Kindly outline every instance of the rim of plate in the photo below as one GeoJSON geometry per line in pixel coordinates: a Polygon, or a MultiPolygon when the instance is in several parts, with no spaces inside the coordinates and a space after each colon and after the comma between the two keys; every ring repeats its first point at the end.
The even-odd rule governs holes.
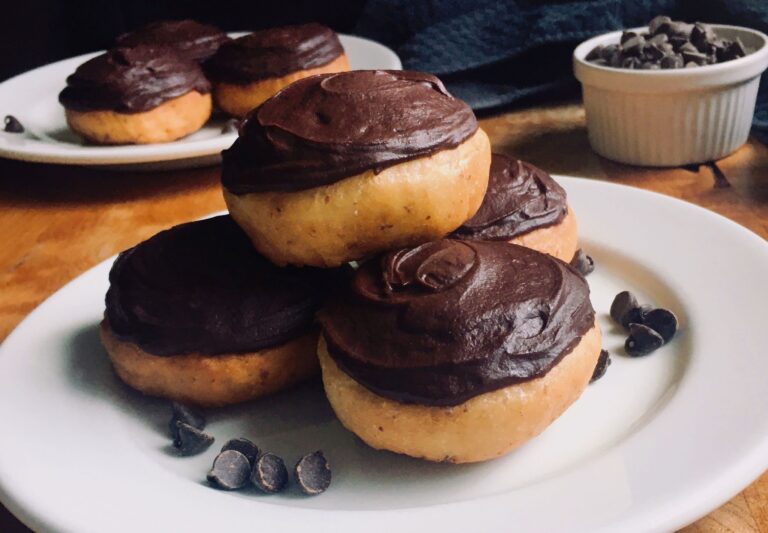
{"type": "MultiPolygon", "coordinates": [[[[665,500],[640,501],[634,512],[621,514],[595,526],[599,531],[664,531],[682,527],[726,501],[759,476],[768,466],[768,428],[764,422],[762,428],[750,424],[750,433],[736,437],[724,433],[730,456],[714,465],[707,463],[705,471],[686,466],[697,478],[684,481],[663,470],[658,473],[659,481],[675,484],[671,493],[668,486],[659,486],[665,500]],[[732,448],[736,438],[739,449],[732,448]]],[[[363,521],[374,531],[384,531],[394,527],[407,527],[415,519],[433,520],[436,515],[457,530],[478,525],[478,517],[490,515],[502,521],[510,503],[536,505],[546,509],[552,494],[562,496],[563,486],[572,489],[586,482],[602,491],[614,489],[600,475],[604,457],[595,457],[551,478],[542,480],[520,489],[474,500],[412,508],[381,511],[352,511],[318,510],[276,505],[265,507],[265,520],[278,518],[287,530],[312,521],[316,531],[352,529],[363,521]],[[333,517],[333,525],[329,525],[318,519],[333,517]]],[[[718,214],[693,204],[657,193],[613,183],[563,176],[554,176],[570,193],[604,199],[608,196],[616,196],[610,201],[618,209],[633,202],[644,203],[656,212],[674,209],[678,224],[691,222],[691,227],[709,229],[730,242],[753,260],[768,267],[768,243],[750,230],[718,214]]],[[[687,402],[698,403],[705,398],[695,394],[697,387],[708,386],[712,376],[701,375],[698,365],[689,363],[693,371],[687,371],[662,409],[640,429],[617,444],[615,448],[630,456],[641,451],[648,457],[654,458],[650,445],[660,445],[662,453],[672,448],[676,458],[685,459],[684,450],[673,448],[683,446],[671,439],[668,448],[656,442],[648,443],[650,436],[676,421],[687,421],[692,412],[681,405],[687,402]]],[[[6,456],[0,453],[0,500],[29,526],[53,530],[67,530],[76,526],[91,530],[105,524],[73,523],[71,516],[52,517],[46,513],[45,505],[14,493],[11,487],[20,467],[6,456]]],[[[217,492],[206,489],[205,495],[194,501],[192,490],[184,496],[181,506],[207,505],[209,509],[217,508],[236,521],[238,511],[259,504],[252,501],[217,496],[217,492]]],[[[0,364],[17,342],[32,334],[31,328],[48,303],[67,293],[68,283],[28,315],[0,346],[0,364]]],[[[88,275],[114,259],[110,258],[73,279],[70,284],[88,275]]],[[[212,525],[205,512],[197,516],[201,529],[212,525]]],[[[677,434],[661,434],[666,437],[681,436],[687,428],[680,429],[674,424],[677,434]]],[[[702,328],[696,331],[696,337],[710,334],[702,328]]],[[[654,467],[651,461],[642,463],[643,468],[654,467]]],[[[694,440],[690,435],[685,444],[694,440]]],[[[760,389],[763,398],[768,394],[760,389]]],[[[707,243],[696,244],[705,248],[707,243]]]]}
{"type": "MultiPolygon", "coordinates": [[[[51,142],[39,139],[25,138],[20,139],[11,134],[0,131],[0,157],[31,162],[44,163],[86,165],[117,165],[161,162],[215,156],[232,144],[237,137],[236,133],[223,133],[214,137],[193,140],[185,139],[176,142],[139,145],[109,146],[85,146],[73,144],[51,142]]],[[[68,74],[81,63],[105,51],[101,50],[57,61],[23,73],[0,83],[0,102],[4,102],[3,108],[9,110],[6,114],[14,114],[11,110],[13,103],[31,98],[27,88],[34,84],[37,77],[65,67],[68,74]],[[26,93],[23,98],[15,95],[26,93]]],[[[390,69],[398,70],[402,68],[400,60],[393,50],[378,42],[354,35],[338,34],[347,53],[366,48],[381,56],[381,60],[389,64],[390,69]]],[[[36,93],[48,95],[55,89],[44,85],[36,93]]],[[[229,32],[230,37],[237,38],[249,32],[229,32]]]]}

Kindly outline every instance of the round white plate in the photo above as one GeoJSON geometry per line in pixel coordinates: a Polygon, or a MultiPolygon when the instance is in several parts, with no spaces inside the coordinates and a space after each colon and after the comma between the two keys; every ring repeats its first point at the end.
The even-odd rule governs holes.
{"type": "Polygon", "coordinates": [[[768,243],[739,225],[703,209],[661,195],[586,179],[562,178],[579,221],[584,248],[594,257],[597,269],[589,278],[593,300],[613,363],[606,374],[543,434],[509,456],[478,465],[432,464],[368,448],[339,425],[317,384],[237,407],[210,411],[208,430],[217,438],[213,447],[196,457],[178,458],[171,451],[167,434],[168,402],[144,397],[121,384],[112,372],[97,335],[111,260],[101,264],[71,282],[29,315],[0,348],[0,500],[35,530],[80,532],[197,531],[385,532],[417,530],[507,532],[607,531],[636,532],[669,531],[692,521],[729,499],[768,467],[768,364],[764,336],[768,287],[768,243]],[[334,480],[328,492],[313,498],[301,496],[293,485],[285,494],[265,496],[252,491],[229,493],[207,487],[204,477],[219,447],[229,438],[245,436],[293,464],[301,454],[321,448],[332,463],[334,480]],[[644,302],[672,309],[681,320],[681,331],[671,343],[645,358],[630,359],[623,354],[624,335],[606,315],[614,295],[625,288],[635,291],[644,302]]]}
{"type": "MultiPolygon", "coordinates": [[[[62,106],[58,103],[58,94],[65,85],[65,80],[81,63],[103,52],[95,52],[64,60],[41,67],[0,83],[0,119],[6,115],[14,115],[27,130],[22,134],[5,133],[0,123],[0,157],[46,163],[88,165],[105,165],[135,169],[138,164],[145,170],[154,169],[186,168],[214,164],[220,160],[220,152],[230,146],[236,138],[236,133],[221,133],[228,117],[217,114],[198,132],[175,142],[145,145],[101,146],[87,144],[67,126],[62,106]]],[[[339,35],[352,69],[401,69],[400,60],[392,50],[374,41],[350,35],[339,35]]],[[[232,33],[236,37],[244,33],[232,33]]]]}

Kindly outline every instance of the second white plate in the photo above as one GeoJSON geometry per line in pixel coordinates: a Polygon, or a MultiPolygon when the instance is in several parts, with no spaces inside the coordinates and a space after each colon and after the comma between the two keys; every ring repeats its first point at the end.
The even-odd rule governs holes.
{"type": "Polygon", "coordinates": [[[596,531],[630,532],[672,531],[717,507],[762,473],[768,465],[768,388],[765,384],[768,368],[764,337],[768,243],[739,225],[701,208],[657,194],[585,179],[561,178],[579,221],[583,247],[595,258],[596,270],[588,279],[606,347],[614,358],[604,378],[592,385],[570,409],[541,435],[507,457],[476,465],[433,464],[370,449],[339,425],[317,384],[237,407],[210,411],[208,429],[217,438],[213,447],[197,457],[179,458],[171,452],[167,430],[169,402],[141,396],[116,379],[97,336],[111,261],[102,263],[71,282],[29,315],[0,348],[0,501],[38,531],[114,532],[157,531],[272,531],[349,533],[435,530],[448,533],[524,531],[528,533],[596,531]],[[246,436],[292,465],[301,454],[322,448],[333,465],[333,483],[327,492],[311,499],[294,489],[269,497],[252,491],[229,493],[208,488],[204,478],[217,451],[228,438],[246,436]],[[614,295],[625,288],[636,292],[642,301],[673,310],[681,320],[681,331],[672,342],[647,357],[632,359],[622,354],[625,334],[606,316],[614,295]]]}
{"type": "MultiPolygon", "coordinates": [[[[144,170],[184,168],[214,164],[220,160],[220,153],[234,142],[237,133],[221,133],[227,117],[221,115],[215,116],[198,132],[175,142],[145,145],[101,146],[87,144],[67,127],[63,109],[58,101],[58,94],[65,85],[65,79],[82,63],[101,52],[97,52],[71,58],[47,65],[17,76],[0,84],[0,119],[6,115],[14,115],[27,130],[22,134],[6,133],[0,129],[0,157],[46,163],[88,165],[107,165],[115,167],[136,169],[138,164],[144,170]]],[[[339,35],[352,69],[401,69],[400,60],[392,50],[374,41],[350,35],[339,35]]],[[[243,33],[233,33],[237,37],[243,33]]]]}

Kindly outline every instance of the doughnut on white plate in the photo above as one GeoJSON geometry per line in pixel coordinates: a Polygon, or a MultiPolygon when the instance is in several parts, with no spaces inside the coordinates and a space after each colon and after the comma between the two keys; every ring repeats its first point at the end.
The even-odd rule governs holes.
{"type": "MultiPolygon", "coordinates": [[[[63,108],[58,101],[58,94],[65,86],[66,77],[81,64],[102,52],[95,52],[67,59],[37,68],[0,83],[0,119],[8,114],[16,117],[26,129],[22,134],[6,133],[0,128],[0,157],[43,163],[110,166],[114,168],[152,170],[205,166],[220,162],[220,152],[232,145],[237,136],[234,132],[222,133],[228,117],[216,113],[201,130],[174,142],[143,145],[100,146],[87,143],[67,127],[63,108]]],[[[350,35],[338,35],[349,59],[351,69],[401,69],[400,60],[392,50],[374,41],[350,35]]],[[[232,33],[233,38],[245,33],[232,33]]]]}
{"type": "Polygon", "coordinates": [[[338,424],[317,383],[238,407],[208,411],[208,430],[217,438],[212,447],[198,456],[181,458],[169,453],[169,402],[145,397],[121,384],[113,373],[98,337],[111,260],[95,266],[58,291],[28,316],[0,347],[0,500],[24,522],[37,531],[113,532],[176,531],[209,533],[213,531],[376,532],[437,531],[441,533],[494,532],[659,532],[675,530],[720,506],[768,468],[768,355],[765,342],[768,262],[768,242],[713,212],[665,196],[604,182],[561,177],[580,225],[583,248],[595,258],[596,270],[587,278],[612,365],[559,420],[522,448],[500,459],[473,465],[434,464],[370,449],[338,424]],[[327,492],[313,498],[300,495],[294,482],[286,493],[266,496],[253,491],[225,492],[208,487],[204,477],[222,444],[233,437],[248,437],[266,450],[279,454],[291,468],[301,455],[321,448],[332,465],[333,481],[327,492]],[[607,316],[614,295],[628,288],[643,302],[673,310],[682,326],[673,341],[646,357],[631,359],[622,353],[625,335],[607,316]]]}

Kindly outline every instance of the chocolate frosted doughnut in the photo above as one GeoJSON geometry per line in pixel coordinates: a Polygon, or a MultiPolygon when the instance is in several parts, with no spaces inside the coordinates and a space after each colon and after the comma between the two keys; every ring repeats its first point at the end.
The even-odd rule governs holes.
{"type": "Polygon", "coordinates": [[[316,350],[318,331],[314,324],[314,315],[332,277],[315,270],[279,269],[258,254],[238,227],[227,215],[173,227],[120,254],[112,267],[101,336],[116,372],[127,384],[145,393],[201,405],[226,405],[273,393],[314,375],[318,368],[316,350]]]}
{"type": "Polygon", "coordinates": [[[601,348],[601,336],[589,298],[589,289],[583,277],[562,261],[534,250],[504,242],[465,241],[446,239],[390,253],[362,265],[349,285],[335,296],[320,316],[323,331],[317,348],[326,394],[341,423],[370,446],[433,461],[461,463],[482,461],[503,455],[539,434],[580,396],[594,372],[601,348]]]}
{"type": "Polygon", "coordinates": [[[493,154],[492,158],[489,185],[483,202],[477,213],[454,232],[453,236],[461,239],[484,240],[509,240],[524,233],[540,228],[552,226],[562,221],[568,210],[565,190],[552,179],[548,173],[529,163],[499,154],[493,154]]]}
{"type": "Polygon", "coordinates": [[[230,214],[250,236],[257,249],[275,263],[331,267],[386,251],[442,238],[476,213],[487,187],[491,156],[490,143],[467,104],[451,96],[437,78],[429,74],[404,71],[353,71],[310,77],[297,81],[254,110],[247,118],[234,145],[223,153],[222,182],[230,214]]]}
{"type": "Polygon", "coordinates": [[[315,23],[274,28],[252,33],[223,44],[215,55],[206,65],[206,72],[212,80],[239,84],[243,84],[274,77],[279,77],[292,72],[316,68],[329,63],[345,53],[336,34],[328,27],[315,23]]]}
{"type": "Polygon", "coordinates": [[[565,191],[548,173],[529,163],[499,154],[493,154],[488,189],[478,212],[450,235],[454,238],[468,240],[502,240],[528,247],[551,255],[569,263],[578,248],[577,226],[575,216],[568,206],[565,191]]]}
{"type": "Polygon", "coordinates": [[[165,102],[193,91],[205,94],[210,92],[210,85],[199,66],[193,62],[186,60],[170,49],[150,46],[139,46],[132,48],[117,48],[91,59],[78,67],[74,73],[67,78],[67,87],[60,92],[59,100],[65,108],[81,112],[107,110],[123,113],[137,113],[150,110],[165,102]]]}
{"type": "Polygon", "coordinates": [[[523,247],[502,243],[451,240],[447,239],[387,254],[379,261],[369,261],[358,271],[351,286],[330,304],[321,319],[329,352],[339,367],[358,382],[377,394],[401,402],[437,406],[457,405],[477,395],[543,376],[559,362],[594,324],[595,314],[590,302],[588,284],[572,267],[547,255],[523,247]]]}
{"type": "Polygon", "coordinates": [[[439,79],[429,74],[405,71],[353,71],[307,78],[294,83],[253,112],[241,129],[240,137],[231,148],[223,153],[222,183],[233,194],[273,191],[296,191],[333,183],[371,169],[376,173],[394,165],[458,146],[477,131],[478,125],[474,114],[467,104],[450,96],[439,79]]]}
{"type": "Polygon", "coordinates": [[[106,296],[106,317],[117,338],[137,345],[153,355],[164,356],[189,353],[216,354],[249,352],[277,345],[304,334],[310,329],[320,302],[322,285],[316,271],[277,268],[257,253],[242,230],[227,215],[181,225],[159,233],[146,241],[120,254],[110,272],[110,287],[106,296]]]}
{"type": "Polygon", "coordinates": [[[231,39],[217,27],[210,25],[202,24],[193,20],[185,19],[152,22],[132,32],[122,34],[116,40],[116,46],[121,47],[132,47],[143,45],[172,47],[183,58],[197,62],[202,62],[212,56],[222,44],[231,39]]]}

